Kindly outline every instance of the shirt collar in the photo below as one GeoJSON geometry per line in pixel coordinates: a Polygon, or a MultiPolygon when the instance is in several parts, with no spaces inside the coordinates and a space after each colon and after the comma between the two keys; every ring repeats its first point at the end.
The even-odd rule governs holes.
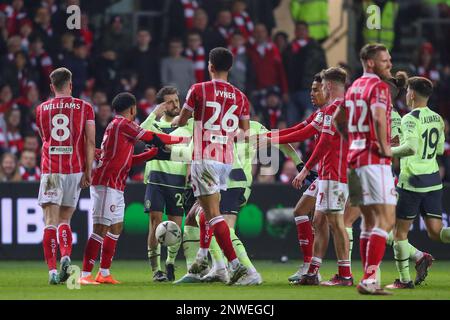
{"type": "Polygon", "coordinates": [[[380,79],[381,78],[377,75],[373,73],[365,72],[364,71],[363,77],[374,78],[380,79]]]}

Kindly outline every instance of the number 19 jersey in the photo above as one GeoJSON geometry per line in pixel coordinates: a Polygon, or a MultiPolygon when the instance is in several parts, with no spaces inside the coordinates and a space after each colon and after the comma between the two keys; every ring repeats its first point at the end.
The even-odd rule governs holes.
{"type": "Polygon", "coordinates": [[[391,135],[391,105],[389,87],[377,75],[369,73],[365,73],[362,77],[358,78],[347,91],[345,99],[345,107],[348,124],[349,149],[348,156],[348,164],[351,169],[358,168],[368,165],[390,165],[391,161],[390,157],[380,156],[372,113],[372,108],[382,108],[386,110],[387,141],[390,145],[391,135]]]}
{"type": "Polygon", "coordinates": [[[42,154],[41,169],[43,174],[55,173],[64,174],[70,174],[83,172],[85,168],[85,127],[87,123],[95,124],[94,119],[94,112],[92,106],[88,103],[82,100],[68,96],[69,97],[58,97],[48,100],[37,107],[36,112],[36,121],[43,144],[42,149],[42,154]]]}
{"type": "Polygon", "coordinates": [[[225,81],[217,80],[213,80],[207,82],[199,83],[192,86],[187,95],[186,101],[183,107],[188,110],[194,113],[194,150],[193,161],[211,160],[227,164],[233,164],[233,157],[234,139],[239,127],[239,120],[244,120],[249,119],[249,103],[247,97],[237,88],[225,81]]]}

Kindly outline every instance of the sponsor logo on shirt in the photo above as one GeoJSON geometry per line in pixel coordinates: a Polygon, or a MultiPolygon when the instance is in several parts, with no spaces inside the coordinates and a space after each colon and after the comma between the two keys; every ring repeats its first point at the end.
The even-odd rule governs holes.
{"type": "Polygon", "coordinates": [[[331,126],[332,120],[332,116],[330,115],[326,115],[325,118],[324,122],[324,126],[331,126]]]}
{"type": "Polygon", "coordinates": [[[349,150],[358,150],[365,149],[366,145],[366,139],[359,139],[357,140],[353,140],[351,145],[350,146],[349,150]]]}
{"type": "Polygon", "coordinates": [[[50,155],[68,155],[73,153],[73,147],[71,146],[50,146],[50,147],[49,151],[50,155]]]}

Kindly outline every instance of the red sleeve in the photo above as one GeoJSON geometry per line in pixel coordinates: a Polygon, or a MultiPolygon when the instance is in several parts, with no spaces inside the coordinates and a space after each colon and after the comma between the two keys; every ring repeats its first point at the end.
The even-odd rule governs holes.
{"type": "Polygon", "coordinates": [[[390,107],[390,95],[389,88],[387,84],[381,81],[376,85],[375,85],[370,94],[370,106],[369,106],[371,110],[374,108],[380,107],[386,110],[389,105],[390,107]]]}
{"type": "Polygon", "coordinates": [[[321,134],[320,138],[317,144],[314,149],[314,150],[309,159],[305,165],[305,166],[308,170],[312,170],[312,169],[323,157],[327,151],[330,145],[330,143],[331,135],[322,133],[324,134],[321,134]]]}
{"type": "Polygon", "coordinates": [[[318,130],[311,123],[301,130],[292,133],[287,135],[285,135],[278,137],[273,137],[275,138],[274,142],[278,143],[279,144],[283,144],[301,142],[313,136],[313,135],[318,133],[318,130]],[[276,138],[279,138],[277,142],[276,138]]]}
{"type": "Polygon", "coordinates": [[[242,106],[241,113],[239,119],[242,120],[249,120],[250,118],[250,105],[248,100],[246,96],[241,92],[242,100],[242,106]]]}
{"type": "Polygon", "coordinates": [[[86,104],[86,123],[93,122],[91,123],[95,123],[95,114],[92,105],[88,104],[86,104]]]}
{"type": "Polygon", "coordinates": [[[143,130],[143,132],[142,136],[138,138],[140,140],[146,142],[151,142],[156,135],[164,144],[175,144],[183,142],[188,142],[190,138],[173,136],[167,134],[161,133],[155,133],[151,131],[149,131],[143,130]]]}
{"type": "Polygon", "coordinates": [[[189,90],[187,94],[185,102],[183,106],[183,108],[184,108],[192,112],[194,111],[196,104],[196,89],[195,91],[196,86],[194,84],[189,90]]]}
{"type": "Polygon", "coordinates": [[[132,166],[137,165],[143,162],[150,160],[156,156],[158,152],[158,148],[151,148],[151,149],[145,152],[141,153],[137,155],[133,155],[132,158],[132,166]]]}
{"type": "MultiPolygon", "coordinates": [[[[279,136],[286,135],[290,134],[296,131],[300,130],[304,128],[308,125],[308,122],[304,121],[292,127],[280,130],[277,132],[279,136]]],[[[268,137],[272,137],[272,132],[268,132],[267,135],[268,137]]]]}
{"type": "Polygon", "coordinates": [[[122,133],[128,138],[134,140],[142,140],[142,136],[146,133],[146,131],[137,125],[135,122],[131,121],[126,121],[122,126],[122,133]]]}

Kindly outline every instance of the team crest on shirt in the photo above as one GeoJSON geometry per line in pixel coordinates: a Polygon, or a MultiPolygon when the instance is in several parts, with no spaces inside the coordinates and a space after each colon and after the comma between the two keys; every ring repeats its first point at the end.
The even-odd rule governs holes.
{"type": "Polygon", "coordinates": [[[319,112],[316,116],[314,120],[314,121],[318,123],[322,123],[323,119],[323,113],[321,112],[319,112]]]}
{"type": "Polygon", "coordinates": [[[113,212],[116,210],[116,206],[115,205],[111,205],[110,207],[110,211],[113,212]]]}
{"type": "Polygon", "coordinates": [[[331,126],[332,120],[332,116],[330,115],[326,115],[325,118],[324,122],[324,126],[331,126]]]}

